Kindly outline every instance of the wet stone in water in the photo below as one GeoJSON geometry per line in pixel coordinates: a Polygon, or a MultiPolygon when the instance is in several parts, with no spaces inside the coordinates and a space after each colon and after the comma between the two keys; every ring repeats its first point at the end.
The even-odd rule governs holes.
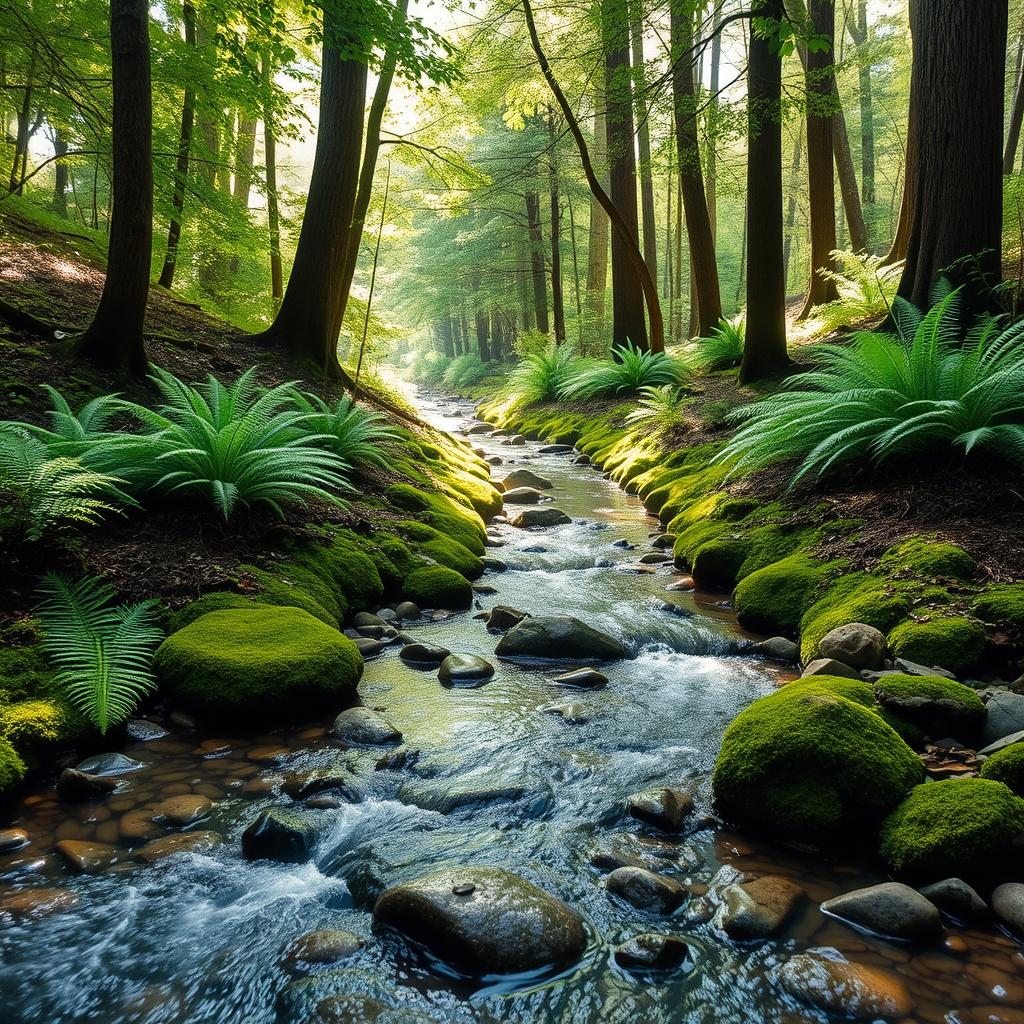
{"type": "Polygon", "coordinates": [[[607,891],[622,899],[638,909],[667,914],[676,909],[685,899],[687,892],[686,887],[676,880],[643,868],[627,866],[615,869],[604,879],[607,891]]]}
{"type": "Polygon", "coordinates": [[[665,787],[661,787],[634,794],[628,798],[626,808],[629,814],[636,819],[663,831],[673,833],[679,831],[686,817],[693,809],[693,798],[691,792],[665,787]]]}
{"type": "Polygon", "coordinates": [[[628,940],[616,949],[614,956],[616,964],[627,970],[638,971],[650,971],[671,970],[679,967],[688,959],[689,947],[683,939],[677,936],[658,933],[643,933],[628,940]]]}
{"type": "Polygon", "coordinates": [[[333,965],[351,957],[365,946],[364,940],[351,932],[343,930],[324,929],[305,934],[292,942],[286,951],[281,963],[282,967],[291,974],[306,974],[333,965]]]}

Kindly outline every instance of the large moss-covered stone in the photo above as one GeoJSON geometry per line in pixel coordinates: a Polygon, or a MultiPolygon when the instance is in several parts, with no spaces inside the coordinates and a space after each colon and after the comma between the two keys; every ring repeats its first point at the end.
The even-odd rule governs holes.
{"type": "Polygon", "coordinates": [[[895,656],[930,666],[940,666],[955,672],[960,672],[971,667],[979,660],[985,649],[986,635],[983,627],[975,620],[958,616],[936,617],[926,622],[904,622],[897,626],[889,633],[888,643],[895,656]]]}
{"type": "Polygon", "coordinates": [[[858,833],[877,824],[924,775],[919,759],[894,730],[870,709],[871,692],[866,683],[826,677],[811,677],[795,682],[749,706],[727,728],[714,772],[714,796],[721,811],[736,821],[793,838],[834,839],[845,833],[858,833]]]}
{"type": "Polygon", "coordinates": [[[352,698],[363,667],[358,650],[352,641],[299,608],[257,605],[250,609],[229,609],[208,613],[166,639],[157,651],[153,665],[165,689],[177,703],[210,717],[297,717],[328,703],[352,698]]]}
{"type": "Polygon", "coordinates": [[[949,734],[962,738],[969,738],[980,728],[986,717],[985,706],[975,691],[958,682],[939,677],[896,674],[884,676],[873,685],[877,701],[890,712],[897,715],[934,736],[949,734]]]}
{"type": "Polygon", "coordinates": [[[618,640],[570,616],[560,615],[537,615],[524,619],[509,630],[498,643],[495,653],[500,657],[540,658],[573,661],[606,661],[624,658],[628,652],[618,640]]]}
{"type": "Polygon", "coordinates": [[[405,579],[402,590],[404,598],[417,604],[422,608],[464,609],[472,605],[473,593],[469,581],[458,572],[440,565],[434,565],[415,569],[405,579]]]}
{"type": "Polygon", "coordinates": [[[375,903],[374,918],[429,948],[435,957],[476,975],[517,973],[576,960],[584,950],[586,939],[583,921],[569,906],[531,883],[503,869],[478,867],[450,868],[385,890],[375,903]]]}

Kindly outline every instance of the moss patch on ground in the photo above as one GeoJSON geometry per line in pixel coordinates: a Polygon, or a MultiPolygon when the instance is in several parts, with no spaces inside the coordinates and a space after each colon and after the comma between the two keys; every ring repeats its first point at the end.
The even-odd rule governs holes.
{"type": "Polygon", "coordinates": [[[1024,743],[1017,743],[993,753],[983,764],[980,771],[981,777],[1003,783],[1007,786],[1018,796],[1024,797],[1024,743]]]}
{"type": "Polygon", "coordinates": [[[975,620],[960,616],[934,617],[926,621],[907,621],[896,626],[888,633],[888,644],[893,654],[927,666],[940,666],[956,673],[962,672],[978,662],[984,652],[986,644],[986,634],[982,625],[975,620]]]}

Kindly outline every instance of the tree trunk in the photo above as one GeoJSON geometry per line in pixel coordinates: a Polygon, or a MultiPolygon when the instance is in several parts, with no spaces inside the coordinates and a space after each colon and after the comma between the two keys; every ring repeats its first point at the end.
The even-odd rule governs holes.
{"type": "Polygon", "coordinates": [[[685,5],[674,4],[671,16],[671,39],[673,55],[673,103],[681,189],[689,248],[692,280],[691,292],[697,307],[696,332],[706,337],[722,318],[722,312],[713,233],[705,193],[698,146],[697,125],[697,102],[693,78],[693,61],[689,54],[693,45],[692,14],[685,5]]]}
{"type": "Polygon", "coordinates": [[[545,275],[542,229],[540,221],[540,207],[539,196],[536,191],[528,191],[525,196],[526,209],[530,247],[530,262],[533,292],[534,316],[538,331],[543,334],[548,334],[550,329],[549,324],[545,275]]]}
{"type": "Polygon", "coordinates": [[[149,7],[145,0],[111,0],[110,14],[113,96],[112,127],[113,174],[112,181],[113,198],[106,277],[98,308],[88,329],[78,338],[74,346],[76,353],[100,366],[141,375],[148,369],[143,336],[152,248],[153,184],[152,161],[152,105],[149,37],[149,7]]]}
{"type": "MultiPolygon", "coordinates": [[[[253,172],[253,165],[255,153],[256,121],[248,112],[239,110],[235,143],[234,178],[232,193],[241,215],[247,219],[253,172]]],[[[238,274],[240,266],[240,257],[236,254],[231,257],[230,270],[232,274],[238,274]]]]}
{"type": "Polygon", "coordinates": [[[643,45],[643,25],[642,0],[628,0],[631,25],[632,60],[636,85],[635,109],[637,122],[637,135],[639,151],[639,171],[641,206],[641,217],[644,259],[653,278],[657,281],[657,246],[654,193],[651,154],[651,143],[646,104],[646,84],[643,45]]]}
{"type": "Polygon", "coordinates": [[[556,344],[560,344],[566,340],[565,318],[560,245],[560,233],[561,211],[559,180],[556,156],[556,131],[553,111],[549,110],[548,117],[549,141],[550,147],[548,163],[550,202],[551,264],[551,285],[554,334],[556,344]]]}
{"type": "Polygon", "coordinates": [[[264,101],[263,111],[265,178],[267,199],[267,212],[269,236],[269,253],[271,276],[272,313],[277,316],[283,295],[283,279],[280,242],[280,222],[276,167],[276,144],[270,88],[271,74],[269,52],[264,49],[261,60],[261,73],[264,101]]]}
{"type": "Polygon", "coordinates": [[[342,376],[336,353],[342,313],[341,289],[351,228],[361,151],[368,66],[359,60],[342,58],[339,47],[345,46],[345,23],[332,4],[324,8],[324,28],[319,121],[315,153],[307,200],[291,275],[279,311],[271,327],[257,338],[263,343],[284,347],[289,357],[298,361],[311,360],[330,377],[342,376]]]}
{"type": "Polygon", "coordinates": [[[849,140],[845,117],[835,81],[833,79],[833,114],[832,119],[835,166],[850,235],[850,248],[856,252],[865,252],[868,248],[868,232],[863,212],[849,140]]]}
{"type": "Polygon", "coordinates": [[[54,132],[54,152],[57,157],[55,171],[55,184],[53,206],[56,213],[65,219],[68,215],[67,196],[69,176],[67,162],[63,158],[68,152],[68,143],[59,129],[54,132]]]}
{"type": "Polygon", "coordinates": [[[977,0],[969,5],[956,0],[913,0],[910,9],[913,58],[911,82],[911,105],[917,109],[913,122],[914,138],[907,143],[917,152],[941,155],[940,159],[914,159],[914,183],[906,182],[914,198],[906,262],[898,293],[921,308],[927,307],[932,286],[938,273],[949,270],[952,282],[966,285],[973,301],[986,306],[992,301],[987,289],[1001,281],[1002,175],[1005,54],[1008,12],[1006,0],[977,0]]]}
{"type": "Polygon", "coordinates": [[[807,154],[809,206],[810,270],[808,287],[799,319],[806,318],[813,307],[837,299],[838,293],[835,282],[826,275],[836,268],[831,254],[836,248],[835,202],[833,170],[834,56],[834,8],[832,0],[809,0],[810,26],[812,33],[828,40],[828,50],[816,48],[805,57],[807,154]]]}
{"type": "Polygon", "coordinates": [[[1013,174],[1024,115],[1024,27],[1018,35],[1018,42],[1015,73],[1015,85],[1003,157],[1003,175],[1009,175],[1013,174]]]}
{"type": "MultiPolygon", "coordinates": [[[[783,263],[783,214],[781,168],[781,59],[772,40],[759,37],[751,27],[748,45],[748,141],[746,248],[748,269],[746,289],[747,317],[744,349],[740,378],[744,383],[782,371],[789,363],[786,343],[785,290],[783,263]]],[[[785,15],[782,0],[763,0],[756,9],[760,17],[779,24],[785,15]]]]}
{"type": "MultiPolygon", "coordinates": [[[[172,197],[172,206],[175,212],[170,221],[165,259],[159,280],[161,286],[168,289],[172,287],[175,272],[182,225],[181,219],[188,175],[191,143],[195,112],[195,90],[190,86],[186,86],[183,97],[179,142],[172,197]]],[[[183,8],[184,41],[186,46],[196,48],[195,9],[191,3],[185,2],[183,8]]]]}
{"type": "Polygon", "coordinates": [[[787,202],[784,232],[783,267],[783,275],[788,293],[789,268],[793,236],[795,227],[797,204],[797,180],[800,172],[803,136],[799,130],[795,135],[793,151],[793,157],[789,179],[789,193],[787,202]]]}
{"type": "Polygon", "coordinates": [[[867,0],[857,0],[856,18],[848,21],[848,30],[858,50],[858,63],[859,104],[861,124],[861,194],[865,206],[876,202],[873,110],[870,53],[868,49],[870,42],[870,32],[867,14],[867,0]]]}
{"type": "MultiPolygon", "coordinates": [[[[608,256],[610,221],[596,196],[591,195],[586,286],[589,329],[603,338],[605,294],[607,286],[608,256]]],[[[599,69],[597,75],[598,83],[595,87],[594,100],[594,139],[592,148],[595,167],[604,187],[608,188],[607,173],[607,141],[604,90],[602,86],[603,75],[599,69]]]]}
{"type": "MultiPolygon", "coordinates": [[[[607,128],[610,165],[610,197],[635,246],[639,239],[633,107],[630,73],[629,37],[626,0],[601,0],[601,15],[607,91],[607,128]]],[[[613,312],[612,347],[618,348],[630,343],[642,349],[648,349],[647,327],[645,322],[643,294],[639,277],[628,254],[626,240],[616,232],[611,239],[612,299],[613,312]]]]}
{"type": "Polygon", "coordinates": [[[23,191],[22,180],[24,176],[21,169],[28,149],[31,106],[33,91],[33,79],[35,62],[34,57],[30,63],[24,88],[22,104],[16,111],[17,127],[13,160],[11,168],[9,192],[14,194],[21,195],[23,191]]]}
{"type": "Polygon", "coordinates": [[[710,80],[710,93],[706,116],[707,149],[706,153],[707,173],[706,187],[708,211],[713,239],[716,243],[717,229],[717,144],[721,54],[721,33],[720,28],[721,8],[716,5],[712,29],[713,33],[711,47],[710,80]]]}

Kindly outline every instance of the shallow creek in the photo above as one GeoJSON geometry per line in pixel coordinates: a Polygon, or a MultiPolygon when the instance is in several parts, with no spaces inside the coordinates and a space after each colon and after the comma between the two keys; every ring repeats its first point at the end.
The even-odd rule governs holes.
{"type": "MultiPolygon", "coordinates": [[[[695,886],[695,893],[672,917],[655,919],[607,896],[589,859],[594,847],[639,828],[621,810],[629,793],[699,779],[696,825],[710,810],[707,779],[725,726],[740,709],[778,684],[782,674],[766,662],[733,653],[739,633],[720,595],[668,592],[672,569],[637,570],[658,523],[596,470],[562,455],[537,455],[537,444],[510,448],[499,438],[472,438],[503,462],[494,475],[523,464],[553,480],[555,505],[573,517],[572,524],[532,533],[495,525],[502,546],[487,551],[507,563],[508,571],[483,577],[498,593],[478,596],[479,608],[501,603],[532,612],[570,613],[622,639],[634,656],[606,668],[611,684],[596,691],[569,691],[550,684],[551,669],[498,663],[496,675],[479,688],[444,689],[433,672],[404,667],[393,648],[368,664],[359,690],[364,703],[382,711],[422,755],[412,769],[374,770],[381,750],[345,750],[324,736],[327,721],[245,738],[179,731],[123,750],[144,764],[105,801],[63,805],[47,785],[26,794],[5,825],[25,828],[33,842],[0,860],[0,893],[46,887],[71,889],[79,902],[65,912],[0,928],[0,1017],[6,1024],[270,1022],[306,1018],[288,1010],[279,996],[291,980],[278,963],[293,938],[319,928],[346,928],[369,939],[321,993],[358,993],[447,1022],[691,1022],[792,1024],[832,1019],[803,1006],[771,981],[771,969],[790,953],[813,946],[833,947],[855,961],[901,974],[915,1004],[910,1022],[1024,1021],[1024,964],[1015,942],[994,932],[947,928],[951,948],[918,949],[860,934],[820,914],[819,901],[880,878],[856,863],[832,863],[707,826],[681,839],[679,858],[665,860],[665,872],[695,886]],[[587,919],[591,940],[584,958],[562,974],[470,981],[453,975],[393,934],[374,931],[370,912],[375,896],[385,886],[455,864],[497,865],[518,873],[564,899],[587,919]],[[322,833],[312,862],[298,865],[243,861],[238,837],[260,809],[283,799],[278,786],[289,773],[342,764],[353,773],[351,803],[319,811],[322,833]],[[748,945],[730,943],[701,912],[701,891],[723,867],[790,876],[809,896],[777,941],[748,945]],[[183,853],[146,866],[131,862],[125,817],[171,795],[191,793],[212,799],[212,813],[192,828],[217,831],[228,841],[208,854],[183,853]],[[683,969],[658,978],[630,976],[612,963],[613,946],[642,930],[685,935],[693,958],[683,969]],[[62,838],[123,844],[126,859],[99,875],[72,875],[51,849],[62,838]],[[417,807],[438,792],[505,789],[504,795],[442,813],[417,807]],[[570,702],[584,705],[587,721],[571,723],[543,709],[570,702]]],[[[403,627],[417,639],[492,659],[497,637],[467,613],[403,627]]],[[[423,415],[454,433],[470,424],[470,404],[423,398],[423,415]]]]}

